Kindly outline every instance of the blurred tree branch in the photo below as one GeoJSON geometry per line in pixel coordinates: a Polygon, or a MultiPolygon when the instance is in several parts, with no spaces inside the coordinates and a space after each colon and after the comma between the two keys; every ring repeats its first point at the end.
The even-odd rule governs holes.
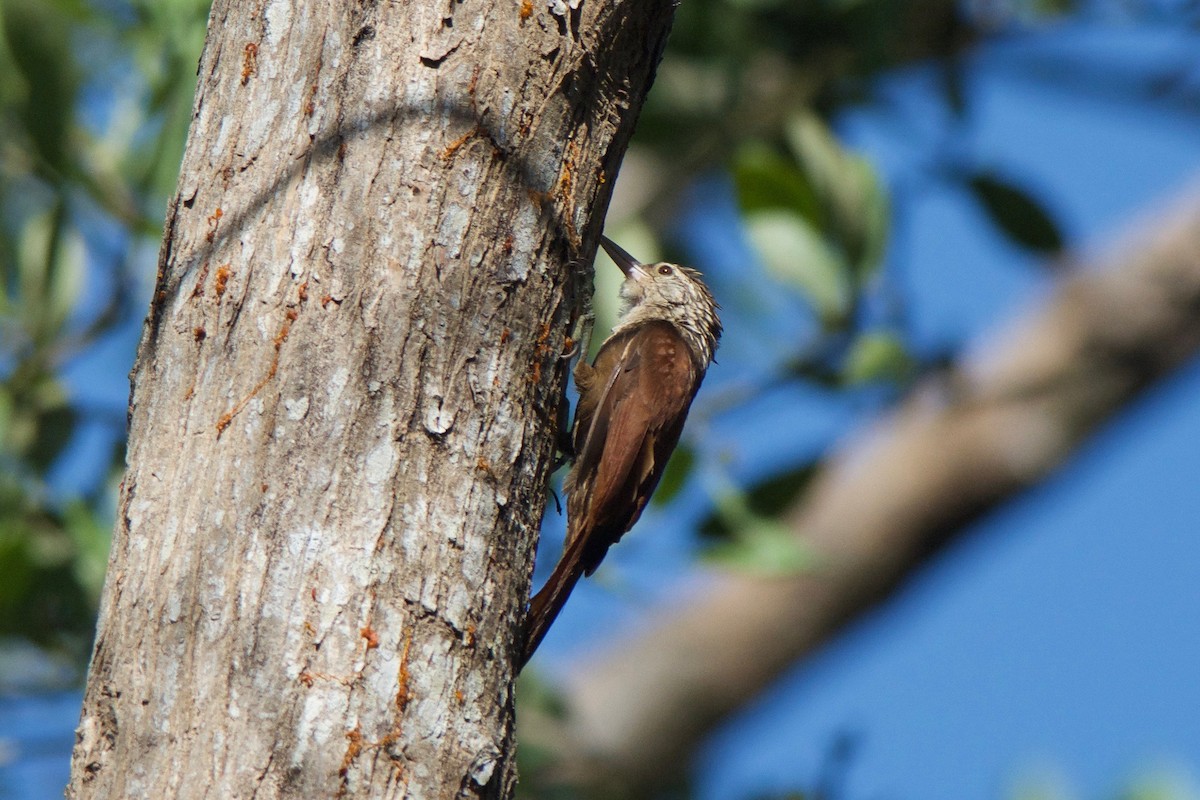
{"type": "Polygon", "coordinates": [[[562,720],[526,717],[522,741],[558,752],[554,774],[573,783],[632,796],[680,779],[691,755],[714,727],[841,630],[889,598],[928,561],[970,529],[966,525],[1049,475],[1082,445],[1090,433],[1135,400],[1157,380],[1195,355],[1200,343],[1200,192],[1194,191],[1166,212],[1143,221],[1126,243],[1098,262],[1070,270],[1044,307],[1015,321],[1006,333],[963,359],[945,376],[923,382],[899,408],[833,457],[785,520],[819,560],[811,571],[784,578],[732,574],[712,575],[684,606],[662,610],[639,636],[586,660],[567,682],[567,714],[562,720]]]}

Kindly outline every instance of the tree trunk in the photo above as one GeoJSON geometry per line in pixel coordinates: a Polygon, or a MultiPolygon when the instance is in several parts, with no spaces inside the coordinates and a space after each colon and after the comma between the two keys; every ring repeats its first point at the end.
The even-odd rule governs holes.
{"type": "Polygon", "coordinates": [[[545,496],[565,363],[610,185],[660,54],[673,8],[671,2],[584,4],[578,9],[529,2],[413,3],[217,0],[213,7],[178,193],[169,206],[156,290],[133,372],[128,463],[68,791],[69,797],[509,797],[513,789],[512,660],[545,496]]]}

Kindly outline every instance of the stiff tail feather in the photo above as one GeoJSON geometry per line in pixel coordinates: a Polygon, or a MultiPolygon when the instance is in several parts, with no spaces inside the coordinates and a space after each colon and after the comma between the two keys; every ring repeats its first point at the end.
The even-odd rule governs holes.
{"type": "Polygon", "coordinates": [[[565,604],[571,592],[583,573],[584,569],[581,560],[585,537],[578,536],[563,554],[552,574],[543,587],[532,599],[525,623],[523,648],[518,666],[518,672],[527,664],[565,604]]]}

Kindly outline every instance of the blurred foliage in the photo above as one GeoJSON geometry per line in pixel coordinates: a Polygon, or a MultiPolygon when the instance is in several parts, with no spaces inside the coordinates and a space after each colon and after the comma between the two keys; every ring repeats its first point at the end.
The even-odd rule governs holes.
{"type": "Polygon", "coordinates": [[[18,636],[79,657],[87,652],[107,554],[112,515],[112,474],[123,459],[124,412],[120,409],[88,408],[70,394],[63,371],[104,344],[122,326],[135,325],[143,309],[139,287],[150,273],[167,194],[173,189],[194,89],[195,68],[207,14],[207,3],[190,0],[138,0],[106,2],[79,0],[0,0],[0,637],[18,636]],[[87,425],[108,426],[119,447],[88,490],[55,488],[53,472],[87,425]]]}
{"type": "Polygon", "coordinates": [[[781,515],[792,501],[815,476],[817,469],[817,463],[809,463],[777,473],[745,490],[726,484],[722,493],[726,495],[736,492],[737,498],[726,500],[723,511],[721,503],[714,514],[701,524],[699,532],[704,536],[716,539],[724,539],[736,536],[736,527],[740,517],[775,518],[781,515]],[[732,515],[727,511],[731,505],[736,509],[732,515]]]}
{"type": "MultiPolygon", "coordinates": [[[[1076,3],[964,3],[948,0],[916,4],[891,0],[796,2],[789,0],[691,0],[679,7],[670,45],[639,126],[633,149],[659,173],[658,190],[647,194],[637,215],[665,231],[680,187],[716,169],[729,175],[742,219],[743,237],[766,280],[747,280],[736,286],[743,318],[790,297],[791,307],[812,320],[805,333],[772,365],[757,394],[792,382],[840,393],[867,392],[883,403],[944,362],[945,353],[912,353],[904,327],[905,307],[881,275],[896,215],[891,191],[874,165],[846,147],[835,133],[840,113],[865,105],[886,114],[890,102],[878,85],[888,73],[914,66],[933,67],[942,89],[948,142],[960,139],[973,111],[964,75],[968,55],[982,43],[1078,10],[1076,3]]],[[[768,572],[807,568],[810,559],[775,518],[802,492],[816,465],[806,463],[744,490],[726,476],[708,480],[712,510],[701,528],[710,543],[709,558],[733,568],[768,572]]],[[[1057,253],[1065,242],[1052,212],[1000,166],[977,162],[960,147],[947,147],[940,163],[924,165],[930,178],[955,187],[1011,245],[1041,257],[1057,253]]],[[[666,486],[672,498],[697,467],[712,476],[720,459],[697,446],[673,464],[666,486]]],[[[693,416],[706,414],[703,397],[693,416]]],[[[693,262],[698,254],[682,253],[680,259],[693,262]]],[[[670,242],[647,250],[672,250],[670,242]]],[[[759,321],[741,318],[740,328],[759,321]]]]}
{"type": "Polygon", "coordinates": [[[1048,255],[1057,254],[1065,244],[1055,221],[1036,199],[1021,188],[995,174],[984,171],[969,175],[964,183],[996,226],[1015,243],[1037,252],[1048,255]]]}

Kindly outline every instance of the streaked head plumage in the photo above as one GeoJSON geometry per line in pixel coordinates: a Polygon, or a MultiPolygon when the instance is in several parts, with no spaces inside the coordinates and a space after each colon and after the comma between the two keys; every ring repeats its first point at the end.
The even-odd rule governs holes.
{"type": "Polygon", "coordinates": [[[626,277],[621,289],[621,297],[625,305],[615,332],[653,320],[665,320],[675,325],[685,337],[703,368],[711,362],[723,330],[717,311],[719,307],[699,272],[691,268],[667,262],[642,264],[606,237],[601,237],[601,244],[626,277]]]}

